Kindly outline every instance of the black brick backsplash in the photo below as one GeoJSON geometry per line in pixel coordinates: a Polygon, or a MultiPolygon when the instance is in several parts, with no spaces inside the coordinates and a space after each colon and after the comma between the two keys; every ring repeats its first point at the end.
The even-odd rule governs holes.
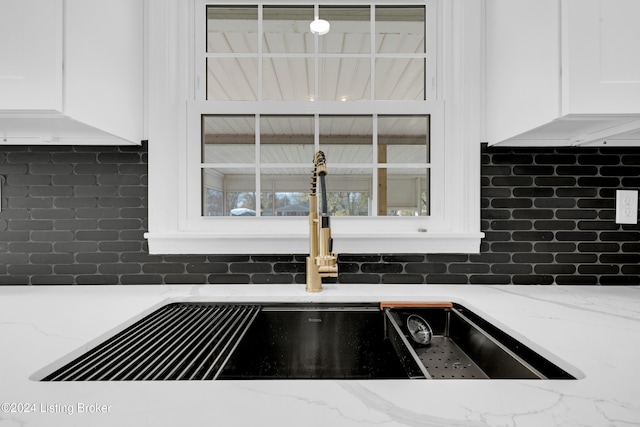
{"type": "MultiPolygon", "coordinates": [[[[405,284],[495,284],[640,285],[640,226],[615,224],[615,190],[640,188],[640,150],[604,148],[575,149],[569,148],[519,149],[491,148],[482,146],[481,230],[486,233],[479,254],[343,254],[339,256],[340,276],[329,281],[344,283],[405,284]]],[[[0,284],[48,285],[63,284],[235,284],[304,283],[305,255],[213,255],[167,256],[149,255],[143,235],[147,228],[147,146],[138,147],[0,146],[0,182],[2,189],[0,220],[0,284]]]]}

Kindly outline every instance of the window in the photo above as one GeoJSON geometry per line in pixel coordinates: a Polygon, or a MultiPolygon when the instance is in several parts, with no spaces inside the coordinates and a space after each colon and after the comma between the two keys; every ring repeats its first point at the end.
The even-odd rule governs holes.
{"type": "MultiPolygon", "coordinates": [[[[198,6],[206,12],[206,46],[196,47],[196,69],[204,69],[205,86],[199,96],[220,103],[202,106],[208,112],[202,115],[202,203],[204,216],[278,216],[286,208],[290,214],[292,207],[276,207],[278,193],[296,192],[298,215],[303,216],[309,164],[318,148],[325,152],[332,168],[329,185],[331,214],[335,216],[427,216],[429,203],[429,114],[418,114],[425,108],[414,102],[402,103],[402,109],[413,114],[401,115],[322,114],[336,109],[331,103],[379,100],[425,101],[426,47],[426,5],[384,6],[367,5],[347,6],[291,6],[210,4],[198,6]],[[276,102],[293,113],[300,107],[287,101],[307,102],[305,109],[314,115],[260,115],[255,112],[269,109],[260,104],[276,102]],[[317,15],[331,22],[332,28],[328,34],[316,38],[309,30],[309,22],[317,15]],[[214,114],[224,108],[225,101],[257,101],[238,106],[244,115],[214,114]]],[[[376,103],[369,103],[363,111],[376,111],[376,103]]]]}
{"type": "MultiPolygon", "coordinates": [[[[444,87],[438,78],[445,71],[440,30],[447,9],[434,0],[408,0],[403,4],[366,3],[331,5],[306,1],[284,5],[269,1],[237,5],[216,1],[194,0],[191,10],[183,11],[177,26],[189,46],[190,34],[195,34],[186,65],[180,65],[188,84],[176,90],[184,94],[186,109],[174,108],[180,118],[173,130],[180,141],[174,149],[177,180],[172,188],[179,202],[171,217],[159,223],[176,225],[154,233],[150,224],[150,251],[163,253],[172,241],[182,241],[191,249],[178,249],[182,253],[300,253],[308,250],[308,196],[314,152],[322,149],[327,156],[329,203],[336,248],[339,252],[428,252],[433,243],[452,236],[457,243],[471,236],[468,244],[437,245],[441,251],[475,252],[479,234],[469,233],[447,214],[456,205],[467,205],[468,201],[451,202],[446,196],[457,167],[448,168],[447,149],[459,147],[446,141],[444,87]],[[308,28],[315,15],[331,22],[331,30],[324,36],[313,35],[308,28]]],[[[169,164],[170,153],[157,151],[169,164]]]]}

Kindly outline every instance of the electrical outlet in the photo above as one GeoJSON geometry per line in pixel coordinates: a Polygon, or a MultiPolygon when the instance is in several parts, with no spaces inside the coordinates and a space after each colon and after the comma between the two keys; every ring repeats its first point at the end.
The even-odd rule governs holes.
{"type": "Polygon", "coordinates": [[[638,190],[616,190],[616,223],[621,224],[637,224],[638,198],[638,190]]]}

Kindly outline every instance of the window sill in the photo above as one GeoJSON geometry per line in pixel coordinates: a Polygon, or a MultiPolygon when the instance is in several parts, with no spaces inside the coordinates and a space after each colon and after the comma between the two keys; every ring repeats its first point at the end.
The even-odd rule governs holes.
{"type": "MultiPolygon", "coordinates": [[[[160,233],[146,233],[145,236],[148,240],[150,254],[290,254],[307,253],[309,249],[308,234],[286,234],[264,233],[242,236],[237,234],[185,233],[166,234],[160,233]]],[[[484,237],[484,233],[476,232],[463,233],[443,232],[406,232],[400,233],[354,234],[356,233],[334,234],[334,249],[339,253],[356,253],[360,254],[373,253],[479,253],[481,239],[484,237]]]]}

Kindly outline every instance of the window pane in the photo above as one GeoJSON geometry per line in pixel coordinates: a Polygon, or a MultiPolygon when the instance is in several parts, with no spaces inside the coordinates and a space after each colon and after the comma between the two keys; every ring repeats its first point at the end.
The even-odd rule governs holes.
{"type": "Polygon", "coordinates": [[[251,163],[255,161],[255,117],[250,115],[244,116],[233,116],[205,115],[202,119],[202,163],[251,163]]]}
{"type": "Polygon", "coordinates": [[[313,116],[261,116],[260,123],[261,136],[260,139],[260,151],[261,163],[308,163],[311,167],[314,157],[315,152],[314,147],[314,120],[313,116]]]}
{"type": "Polygon", "coordinates": [[[268,100],[285,101],[308,101],[314,99],[314,62],[312,58],[263,58],[263,99],[268,100]]]}
{"type": "Polygon", "coordinates": [[[327,158],[327,164],[330,168],[332,163],[371,163],[373,160],[373,146],[372,142],[373,126],[373,120],[372,116],[320,116],[319,128],[320,134],[320,148],[325,154],[327,158]]]}
{"type": "Polygon", "coordinates": [[[258,10],[257,6],[207,6],[207,52],[212,53],[257,53],[258,27],[258,10]]]}
{"type": "Polygon", "coordinates": [[[255,173],[253,168],[205,168],[202,172],[203,204],[202,209],[203,216],[256,216],[255,183],[255,173]]]}
{"type": "Polygon", "coordinates": [[[223,101],[231,100],[235,101],[240,100],[256,100],[258,92],[258,62],[257,58],[207,58],[207,100],[225,100],[223,101]]]}
{"type": "Polygon", "coordinates": [[[425,53],[425,7],[416,6],[399,7],[389,6],[377,6],[375,9],[376,20],[375,24],[376,32],[376,53],[425,53]]]}
{"type": "Polygon", "coordinates": [[[330,207],[330,216],[369,216],[369,208],[370,196],[369,192],[349,191],[344,191],[340,192],[330,192],[328,196],[328,203],[330,207]]]}
{"type": "Polygon", "coordinates": [[[325,7],[321,6],[319,9],[319,18],[329,21],[331,26],[329,33],[319,37],[319,53],[350,53],[363,54],[370,53],[371,49],[370,22],[370,10],[368,6],[358,7],[338,7],[340,6],[325,7]]]}
{"type": "Polygon", "coordinates": [[[331,101],[344,101],[365,100],[370,99],[370,60],[367,58],[321,58],[319,61],[319,86],[320,100],[331,101]]]}
{"type": "Polygon", "coordinates": [[[306,216],[309,212],[309,196],[311,184],[311,167],[309,168],[263,168],[261,171],[261,216],[306,216]]]}
{"type": "Polygon", "coordinates": [[[429,194],[428,190],[430,170],[426,169],[394,168],[385,169],[383,168],[378,170],[378,216],[427,216],[429,213],[429,194]]]}
{"type": "Polygon", "coordinates": [[[263,52],[268,53],[313,53],[314,45],[314,39],[313,35],[309,30],[309,24],[313,19],[314,15],[313,6],[308,7],[294,6],[290,7],[282,6],[264,6],[263,11],[263,52]]]}
{"type": "Polygon", "coordinates": [[[379,100],[425,100],[425,63],[424,59],[399,58],[377,58],[375,61],[375,98],[379,100]]]}
{"type": "Polygon", "coordinates": [[[360,168],[332,168],[328,160],[329,173],[326,178],[329,214],[332,216],[369,216],[371,211],[370,199],[372,180],[372,170],[360,168]]]}
{"type": "Polygon", "coordinates": [[[429,116],[424,115],[420,116],[379,116],[378,121],[378,163],[429,163],[429,116]]]}

